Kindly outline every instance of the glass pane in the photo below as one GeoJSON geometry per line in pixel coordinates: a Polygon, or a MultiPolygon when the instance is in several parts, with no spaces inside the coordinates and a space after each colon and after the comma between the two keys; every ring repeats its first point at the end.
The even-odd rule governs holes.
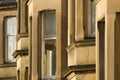
{"type": "Polygon", "coordinates": [[[44,52],[45,57],[44,55],[45,59],[44,57],[45,61],[44,59],[45,66],[44,64],[45,73],[45,76],[54,76],[55,75],[56,67],[56,49],[55,44],[56,42],[52,40],[48,41],[45,41],[45,45],[44,43],[45,47],[44,50],[45,48],[45,54],[44,52]]]}
{"type": "Polygon", "coordinates": [[[88,35],[92,37],[93,36],[94,38],[95,34],[95,15],[96,17],[95,12],[96,8],[95,7],[95,3],[93,1],[89,0],[88,3],[88,35]]]}
{"type": "Polygon", "coordinates": [[[8,60],[7,58],[8,61],[13,61],[14,59],[12,55],[15,50],[16,50],[16,36],[8,36],[8,49],[7,47],[8,51],[7,49],[8,53],[7,56],[8,60]]]}
{"type": "Polygon", "coordinates": [[[43,26],[44,38],[49,38],[56,37],[56,21],[55,12],[47,12],[43,13],[43,26]]]}
{"type": "Polygon", "coordinates": [[[17,24],[16,17],[9,17],[7,18],[6,19],[6,23],[7,31],[7,35],[16,35],[16,26],[17,24]]]}
{"type": "Polygon", "coordinates": [[[46,76],[51,76],[55,75],[55,65],[56,67],[55,62],[55,52],[51,50],[46,50],[46,76]]]}

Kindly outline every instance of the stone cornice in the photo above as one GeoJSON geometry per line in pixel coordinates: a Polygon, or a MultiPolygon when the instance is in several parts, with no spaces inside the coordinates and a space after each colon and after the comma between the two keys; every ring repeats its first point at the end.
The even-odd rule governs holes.
{"type": "Polygon", "coordinates": [[[82,40],[76,41],[74,43],[70,43],[72,44],[67,47],[67,51],[69,52],[73,50],[78,47],[91,46],[95,46],[95,39],[86,39],[82,40]]]}
{"type": "Polygon", "coordinates": [[[89,65],[78,65],[70,66],[65,70],[67,71],[63,72],[63,77],[67,77],[69,75],[74,72],[77,73],[83,73],[88,72],[86,73],[91,72],[95,72],[95,64],[91,64],[89,65]]]}

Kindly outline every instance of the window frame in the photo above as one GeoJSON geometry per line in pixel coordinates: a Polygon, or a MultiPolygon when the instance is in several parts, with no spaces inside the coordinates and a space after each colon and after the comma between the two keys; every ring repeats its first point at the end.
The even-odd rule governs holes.
{"type": "MultiPolygon", "coordinates": [[[[55,37],[44,37],[44,25],[45,24],[44,21],[45,19],[44,19],[44,13],[54,13],[55,14],[55,30],[56,30],[56,11],[55,10],[50,10],[50,11],[43,11],[43,12],[41,12],[41,15],[42,17],[41,17],[42,19],[41,20],[42,20],[42,26],[41,27],[42,27],[42,55],[43,57],[42,57],[42,64],[44,62],[45,59],[46,52],[45,52],[47,49],[48,51],[52,49],[46,48],[46,45],[48,45],[49,46],[49,42],[52,42],[52,44],[50,44],[51,45],[55,47],[55,55],[56,55],[56,33],[55,33],[55,37]]],[[[53,78],[55,75],[52,75],[50,74],[50,75],[48,75],[45,73],[46,70],[45,69],[46,68],[47,62],[46,62],[46,64],[45,64],[42,66],[42,70],[44,70],[43,77],[44,79],[48,78],[48,77],[53,78]]],[[[56,60],[55,60],[55,67],[56,67],[56,60]]],[[[52,71],[51,69],[50,71],[52,71]]],[[[56,57],[56,56],[55,56],[56,57]]],[[[47,60],[46,60],[47,61],[47,60]]],[[[55,69],[56,70],[56,69],[55,69]]],[[[53,73],[53,72],[52,73],[53,73]]]]}
{"type": "MultiPolygon", "coordinates": [[[[4,40],[4,44],[3,45],[4,45],[4,55],[3,56],[4,56],[4,63],[15,63],[15,59],[14,60],[10,60],[8,59],[8,36],[13,36],[13,37],[16,37],[17,36],[17,17],[16,16],[6,16],[6,17],[4,17],[4,22],[3,22],[3,26],[5,27],[3,29],[4,29],[4,34],[3,34],[4,38],[3,39],[4,40]],[[6,22],[8,18],[14,18],[15,17],[16,18],[16,31],[15,32],[16,32],[16,34],[15,35],[9,35],[7,34],[7,26],[6,26],[6,22]]],[[[15,50],[17,49],[17,46],[16,46],[17,44],[16,43],[17,41],[15,43],[15,47],[16,47],[16,49],[15,50]]],[[[14,53],[14,52],[13,52],[14,53]]],[[[12,54],[12,53],[11,53],[12,54]]],[[[11,56],[12,56],[12,55],[11,56]]]]}

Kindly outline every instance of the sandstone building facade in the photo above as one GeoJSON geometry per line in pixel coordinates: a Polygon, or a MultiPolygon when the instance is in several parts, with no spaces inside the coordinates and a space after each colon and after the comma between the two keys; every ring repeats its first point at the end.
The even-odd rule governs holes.
{"type": "Polygon", "coordinates": [[[17,29],[17,17],[18,19],[17,14],[18,14],[17,7],[17,1],[15,0],[0,0],[0,80],[15,80],[17,79],[16,72],[16,65],[15,60],[12,55],[13,51],[14,52],[16,48],[16,41],[17,43],[16,39],[17,33],[16,35],[17,29]]]}
{"type": "Polygon", "coordinates": [[[96,11],[97,9],[96,14],[96,43],[97,43],[96,46],[96,70],[97,78],[95,79],[100,80],[118,80],[120,79],[119,76],[120,76],[119,71],[120,73],[119,68],[119,58],[120,60],[119,53],[120,55],[119,48],[119,31],[120,33],[119,25],[120,21],[119,23],[119,17],[120,19],[119,15],[120,9],[118,6],[120,5],[120,1],[118,0],[117,0],[114,2],[111,0],[97,0],[96,11]]]}
{"type": "Polygon", "coordinates": [[[50,1],[44,0],[0,0],[0,58],[0,80],[119,80],[119,32],[119,28],[120,10],[119,6],[120,2],[119,0],[114,1],[110,0],[48,0],[50,1]]]}

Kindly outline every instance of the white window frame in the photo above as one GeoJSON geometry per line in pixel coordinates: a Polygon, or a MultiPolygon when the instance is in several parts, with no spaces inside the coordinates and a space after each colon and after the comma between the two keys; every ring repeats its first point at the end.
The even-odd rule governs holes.
{"type": "MultiPolygon", "coordinates": [[[[5,62],[15,62],[15,60],[12,55],[15,51],[16,49],[16,40],[17,28],[16,30],[17,26],[17,19],[14,21],[16,21],[15,24],[16,25],[15,28],[15,33],[11,34],[13,33],[8,33],[8,27],[11,26],[6,24],[9,22],[8,19],[13,19],[17,17],[15,16],[10,16],[8,17],[3,18],[5,19],[4,26],[5,24],[5,62]],[[9,41],[11,41],[7,39],[10,38],[10,37],[14,38],[11,40],[15,40],[13,42],[15,43],[11,46],[15,49],[12,49],[11,54],[9,51],[9,41]],[[9,55],[10,55],[10,56],[9,57],[9,55]],[[10,58],[11,57],[13,58],[10,58]]],[[[14,31],[13,30],[13,32],[14,32],[14,31]]]]}

